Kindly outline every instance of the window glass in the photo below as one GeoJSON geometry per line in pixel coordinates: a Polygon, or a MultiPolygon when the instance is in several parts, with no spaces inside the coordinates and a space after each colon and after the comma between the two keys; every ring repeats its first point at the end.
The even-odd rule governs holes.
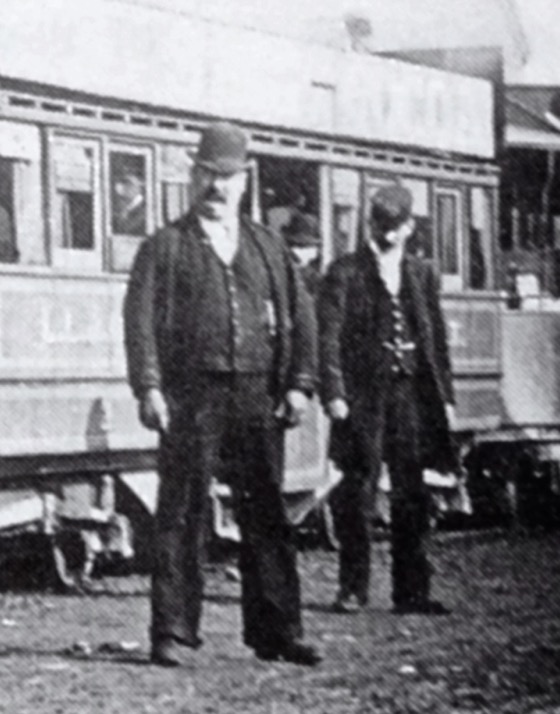
{"type": "Polygon", "coordinates": [[[437,195],[436,203],[437,219],[437,241],[441,272],[445,274],[455,275],[459,274],[459,262],[458,233],[459,229],[458,218],[458,199],[457,195],[449,193],[441,193],[437,195]]]}
{"type": "Polygon", "coordinates": [[[96,248],[94,206],[95,195],[94,188],[94,151],[92,146],[82,143],[79,139],[58,138],[54,144],[55,160],[55,198],[57,223],[58,227],[56,241],[58,247],[67,250],[92,251],[96,248]]]}
{"type": "Polygon", "coordinates": [[[407,245],[407,250],[412,253],[421,257],[432,259],[434,252],[432,230],[432,223],[430,213],[430,189],[428,181],[420,179],[403,178],[400,183],[411,192],[413,199],[413,215],[415,222],[415,230],[407,245]]]}
{"type": "Polygon", "coordinates": [[[114,235],[145,236],[147,232],[146,167],[146,156],[139,154],[116,151],[111,151],[109,165],[110,173],[111,230],[114,235]]]}
{"type": "Polygon", "coordinates": [[[44,234],[42,182],[41,175],[41,136],[37,126],[0,119],[0,263],[46,264],[47,256],[44,234]]]}
{"type": "Polygon", "coordinates": [[[334,256],[338,257],[352,251],[356,243],[356,231],[357,227],[356,214],[357,212],[355,207],[351,205],[333,204],[333,252],[334,256]]]}
{"type": "Polygon", "coordinates": [[[0,262],[17,262],[16,235],[14,209],[14,172],[13,161],[0,156],[0,262]]]}
{"type": "Polygon", "coordinates": [[[355,249],[358,242],[359,218],[361,180],[359,171],[350,169],[334,168],[332,172],[332,199],[333,203],[332,214],[332,244],[327,259],[336,258],[355,249]]]}
{"type": "Polygon", "coordinates": [[[164,223],[175,221],[187,212],[190,204],[190,186],[193,161],[191,157],[191,148],[184,146],[165,144],[160,149],[161,211],[161,218],[164,223]]]}
{"type": "Polygon", "coordinates": [[[492,255],[492,208],[491,195],[489,191],[480,187],[471,188],[470,195],[469,253],[469,287],[473,289],[482,289],[491,287],[492,255]]]}
{"type": "Polygon", "coordinates": [[[59,192],[62,232],[62,248],[85,250],[92,250],[94,246],[93,205],[93,197],[91,193],[74,191],[59,192]]]}
{"type": "Polygon", "coordinates": [[[163,222],[167,223],[175,221],[187,212],[189,205],[189,186],[187,183],[175,182],[162,182],[162,190],[161,194],[162,204],[162,214],[163,222]]]}

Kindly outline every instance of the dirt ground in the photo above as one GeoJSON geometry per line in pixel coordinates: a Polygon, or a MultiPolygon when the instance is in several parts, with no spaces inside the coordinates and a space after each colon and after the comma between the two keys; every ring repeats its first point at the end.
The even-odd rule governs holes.
{"type": "Polygon", "coordinates": [[[390,613],[387,545],[375,544],[371,605],[359,615],[338,615],[328,611],[336,588],[336,555],[311,549],[300,556],[307,633],[324,650],[325,661],[315,669],[257,661],[240,641],[239,584],[229,576],[223,563],[209,568],[203,632],[205,643],[184,669],[166,671],[148,662],[148,581],[146,577],[106,578],[95,583],[96,593],[88,596],[59,596],[48,593],[4,593],[0,598],[0,711],[12,714],[149,714],[300,714],[385,714],[493,712],[560,713],[560,533],[539,536],[492,534],[436,537],[431,548],[436,569],[434,594],[454,608],[449,617],[397,616],[390,613]],[[124,641],[131,651],[104,651],[124,641]]]}

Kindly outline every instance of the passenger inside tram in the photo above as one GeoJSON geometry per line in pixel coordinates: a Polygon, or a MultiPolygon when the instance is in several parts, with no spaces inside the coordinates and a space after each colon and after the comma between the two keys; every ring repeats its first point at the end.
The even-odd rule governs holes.
{"type": "Polygon", "coordinates": [[[0,158],[0,262],[15,262],[17,259],[17,251],[15,239],[15,230],[12,207],[13,205],[13,191],[12,168],[10,160],[0,158]]]}
{"type": "Polygon", "coordinates": [[[146,217],[145,172],[145,157],[116,152],[111,155],[112,183],[112,229],[115,234],[138,236],[144,236],[147,231],[146,217]]]}
{"type": "Polygon", "coordinates": [[[282,232],[293,256],[300,268],[306,286],[310,294],[315,295],[320,277],[320,250],[321,242],[319,222],[315,215],[298,211],[293,214],[289,223],[283,227],[282,232]]]}

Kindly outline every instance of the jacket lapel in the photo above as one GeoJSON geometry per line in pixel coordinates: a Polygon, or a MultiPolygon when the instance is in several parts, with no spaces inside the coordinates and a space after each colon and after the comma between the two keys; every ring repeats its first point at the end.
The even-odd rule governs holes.
{"type": "Polygon", "coordinates": [[[431,328],[429,311],[427,306],[425,288],[422,277],[422,271],[418,262],[413,256],[405,255],[403,262],[403,280],[406,280],[410,291],[411,305],[424,349],[424,354],[430,362],[432,361],[431,340],[431,328]]]}

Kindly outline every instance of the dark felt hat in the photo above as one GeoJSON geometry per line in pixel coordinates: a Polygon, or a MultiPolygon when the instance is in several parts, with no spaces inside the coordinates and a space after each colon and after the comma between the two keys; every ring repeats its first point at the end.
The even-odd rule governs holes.
{"type": "Polygon", "coordinates": [[[115,180],[120,181],[129,178],[133,178],[143,182],[145,174],[145,157],[141,155],[117,153],[112,155],[112,161],[111,166],[112,174],[115,180]]]}
{"type": "Polygon", "coordinates": [[[286,240],[289,246],[294,248],[303,247],[316,247],[320,245],[321,241],[319,225],[319,221],[314,215],[306,213],[296,212],[292,216],[288,224],[282,228],[286,240]]]}
{"type": "Polygon", "coordinates": [[[246,169],[248,165],[247,158],[248,139],[246,135],[238,126],[225,122],[218,122],[207,127],[202,133],[196,158],[196,165],[201,166],[211,171],[221,174],[233,174],[246,169]]]}
{"type": "Polygon", "coordinates": [[[383,230],[394,230],[410,218],[412,210],[413,199],[410,191],[404,187],[396,184],[382,186],[374,195],[371,202],[371,219],[377,223],[383,230]]]}

